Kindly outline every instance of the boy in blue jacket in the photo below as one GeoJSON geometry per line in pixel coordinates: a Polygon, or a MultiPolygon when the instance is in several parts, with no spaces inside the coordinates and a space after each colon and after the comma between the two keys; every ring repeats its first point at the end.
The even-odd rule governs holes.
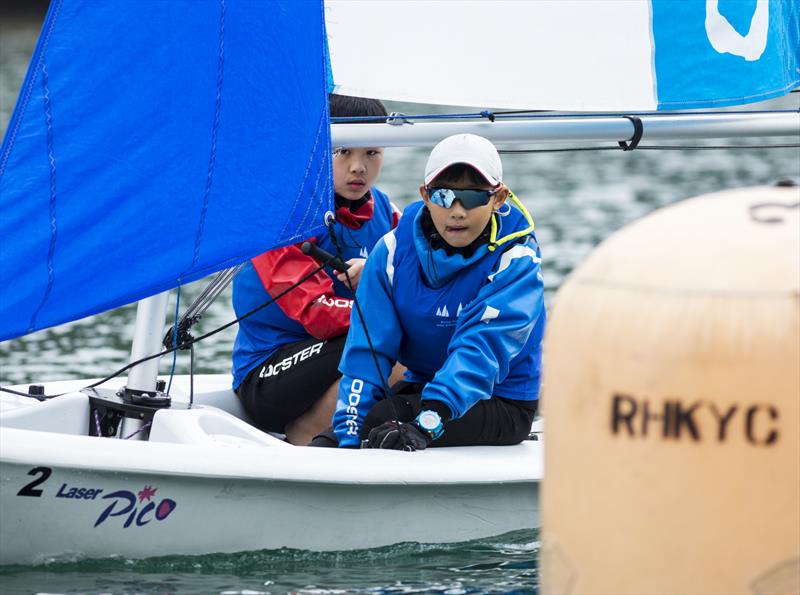
{"type": "Polygon", "coordinates": [[[469,133],[444,138],[433,150],[426,165],[424,183],[419,187],[422,200],[407,207],[398,227],[384,236],[367,260],[357,293],[365,319],[353,313],[340,369],[343,374],[332,424],[339,447],[359,447],[366,438],[368,447],[413,450],[434,446],[517,444],[527,437],[538,404],[541,362],[541,343],[545,322],[541,260],[530,215],[502,182],[502,165],[496,149],[487,139],[469,133]],[[408,367],[404,381],[389,389],[386,381],[396,361],[408,367]]]}
{"type": "MultiPolygon", "coordinates": [[[[324,269],[320,271],[271,305],[240,322],[232,354],[233,387],[247,412],[261,429],[285,434],[288,442],[302,446],[329,424],[336,400],[339,374],[338,366],[349,325],[353,295],[343,274],[324,269]]],[[[382,167],[383,149],[379,147],[334,150],[333,171],[336,210],[334,231],[344,259],[349,265],[349,281],[357,288],[367,254],[384,234],[398,225],[399,213],[387,196],[374,186],[382,167]]],[[[301,251],[301,243],[272,250],[251,259],[233,281],[233,305],[238,317],[289,288],[318,268],[319,263],[301,251]]],[[[380,101],[366,98],[330,95],[330,116],[373,116],[382,122],[388,114],[380,101]]],[[[337,251],[328,233],[310,239],[331,254],[337,251]]]]}

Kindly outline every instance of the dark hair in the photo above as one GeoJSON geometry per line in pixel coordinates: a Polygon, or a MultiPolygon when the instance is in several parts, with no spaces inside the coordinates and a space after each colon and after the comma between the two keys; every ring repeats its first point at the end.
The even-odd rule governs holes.
{"type": "Polygon", "coordinates": [[[445,185],[460,182],[465,177],[469,183],[478,186],[490,184],[476,169],[469,165],[464,163],[456,163],[446,168],[437,175],[427,186],[433,187],[440,185],[445,185]]]}
{"type": "Polygon", "coordinates": [[[385,122],[388,113],[385,107],[381,101],[377,99],[340,95],[329,94],[330,114],[331,118],[342,117],[357,117],[376,116],[375,120],[368,120],[362,121],[368,123],[381,123],[385,122]]]}

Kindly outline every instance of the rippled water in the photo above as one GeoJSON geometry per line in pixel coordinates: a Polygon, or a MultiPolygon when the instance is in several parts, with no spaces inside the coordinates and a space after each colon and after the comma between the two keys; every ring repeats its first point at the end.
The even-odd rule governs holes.
{"type": "Polygon", "coordinates": [[[168,594],[181,593],[257,594],[266,593],[330,594],[341,593],[399,594],[432,593],[455,595],[474,593],[531,593],[538,582],[536,557],[539,547],[535,531],[520,531],[493,539],[449,545],[404,544],[362,551],[320,553],[292,550],[266,551],[226,555],[157,558],[139,561],[117,559],[53,564],[41,568],[19,567],[0,568],[0,584],[4,594],[32,592],[83,593],[87,592],[168,594]]]}
{"type": "MultiPolygon", "coordinates": [[[[55,564],[41,568],[14,567],[0,570],[2,592],[219,593],[297,592],[302,593],[519,593],[536,591],[537,534],[522,531],[496,540],[446,546],[403,545],[362,552],[314,554],[307,552],[283,551],[186,558],[170,558],[135,562],[120,560],[55,564]]],[[[507,183],[533,212],[543,253],[548,305],[554,304],[555,293],[565,276],[602,240],[626,224],[662,206],[703,193],[743,186],[769,184],[788,178],[800,182],[800,151],[796,149],[741,149],[716,151],[654,151],[555,153],[531,155],[503,155],[507,183]]],[[[5,384],[72,378],[103,376],[127,363],[135,309],[131,306],[0,344],[0,383],[5,384]]],[[[37,33],[35,24],[22,22],[0,28],[0,132],[4,132],[37,33]]],[[[413,201],[427,154],[423,149],[390,149],[378,184],[401,206],[413,201]]],[[[196,347],[198,373],[227,373],[235,329],[230,329],[196,347]]],[[[228,292],[213,305],[196,329],[199,335],[233,319],[228,292]]],[[[756,106],[767,109],[798,109],[800,94],[756,106]]],[[[182,304],[187,304],[203,285],[202,281],[183,289],[182,304]]],[[[393,104],[389,108],[408,113],[424,113],[428,107],[393,104]]],[[[712,141],[743,145],[780,141],[776,139],[749,139],[740,141],[712,141]]],[[[188,360],[180,356],[176,372],[187,373],[188,360]]],[[[164,362],[161,372],[169,372],[168,362],[164,362]]]]}

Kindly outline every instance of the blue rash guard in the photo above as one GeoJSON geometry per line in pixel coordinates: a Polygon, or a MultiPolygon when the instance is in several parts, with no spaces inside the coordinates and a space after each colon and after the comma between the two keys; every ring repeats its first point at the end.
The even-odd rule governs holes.
{"type": "MultiPolygon", "coordinates": [[[[407,206],[397,229],[385,235],[370,254],[362,274],[357,294],[384,380],[388,378],[395,361],[407,366],[406,380],[425,384],[421,400],[441,402],[452,414],[451,419],[459,418],[478,401],[496,396],[525,401],[539,399],[541,360],[541,343],[545,322],[540,250],[533,233],[490,251],[485,243],[468,258],[459,253],[448,255],[444,249],[432,249],[422,229],[423,202],[407,206]]],[[[361,320],[354,311],[340,369],[343,374],[333,424],[340,447],[358,446],[364,417],[374,404],[385,396],[361,320]]],[[[521,211],[513,208],[506,217],[495,216],[498,222],[498,239],[528,227],[521,211]]]]}

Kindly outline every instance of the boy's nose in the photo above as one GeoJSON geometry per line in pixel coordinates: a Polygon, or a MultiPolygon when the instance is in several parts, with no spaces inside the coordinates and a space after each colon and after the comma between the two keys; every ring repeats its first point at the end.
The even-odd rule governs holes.
{"type": "Polygon", "coordinates": [[[354,173],[361,173],[366,171],[366,167],[363,161],[359,159],[353,159],[350,164],[350,171],[354,173]]]}
{"type": "Polygon", "coordinates": [[[466,210],[459,199],[455,199],[451,206],[449,210],[449,214],[451,217],[462,218],[466,217],[466,210]]]}

